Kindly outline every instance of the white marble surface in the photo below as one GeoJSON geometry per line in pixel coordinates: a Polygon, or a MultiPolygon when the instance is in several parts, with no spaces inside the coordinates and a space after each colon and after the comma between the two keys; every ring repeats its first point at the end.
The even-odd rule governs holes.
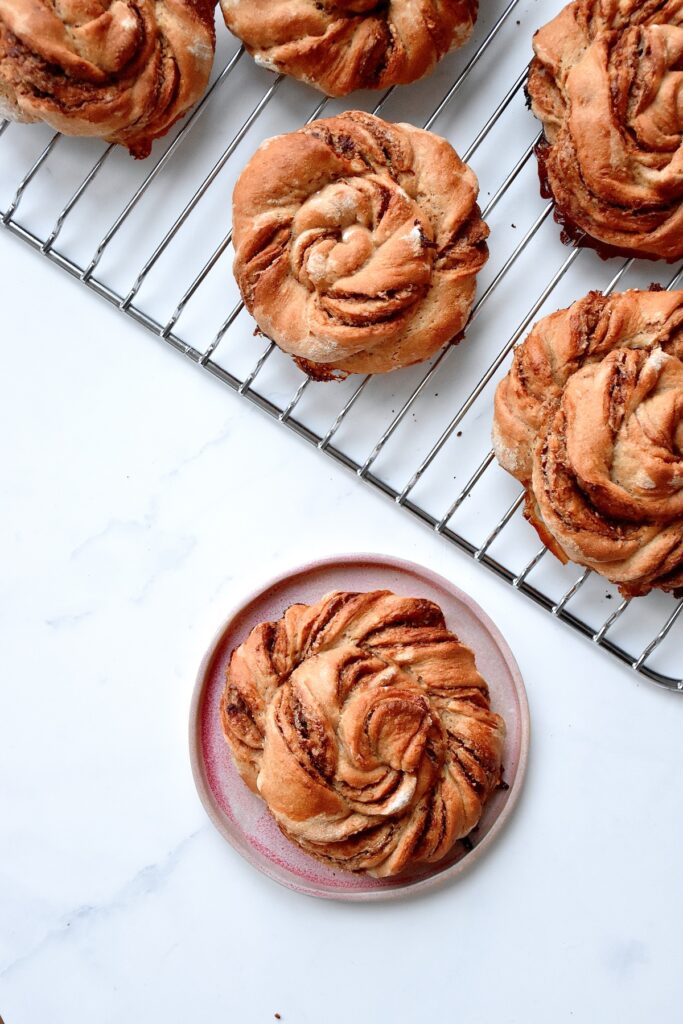
{"type": "Polygon", "coordinates": [[[0,383],[3,458],[0,545],[0,1013],[7,1024],[105,1024],[123,1021],[261,1024],[280,1012],[284,1024],[407,1024],[414,1021],[520,1022],[680,1020],[683,979],[680,967],[683,701],[635,678],[357,482],[182,360],[5,234],[0,237],[4,290],[3,366],[0,383]],[[280,888],[251,869],[213,831],[195,795],[187,757],[186,724],[193,677],[204,648],[233,602],[265,576],[334,550],[379,550],[411,558],[447,574],[481,603],[507,635],[526,679],[532,715],[532,753],[527,785],[513,822],[477,868],[431,897],[371,907],[316,902],[280,888]]]}

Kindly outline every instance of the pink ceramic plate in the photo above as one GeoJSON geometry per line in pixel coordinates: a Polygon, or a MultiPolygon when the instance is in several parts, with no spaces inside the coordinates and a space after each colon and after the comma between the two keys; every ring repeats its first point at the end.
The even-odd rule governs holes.
{"type": "Polygon", "coordinates": [[[488,847],[509,816],[519,796],[526,768],[529,736],[528,706],[521,676],[509,648],[494,625],[473,600],[443,578],[415,564],[383,555],[342,555],[306,565],[268,583],[234,611],[213,642],[200,667],[190,710],[190,752],[195,784],[211,820],[231,845],[257,869],[296,891],[324,898],[364,901],[395,898],[428,889],[463,871],[488,847]],[[488,803],[478,828],[439,864],[422,866],[400,877],[379,880],[332,869],[311,858],[283,836],[262,800],[248,789],[239,776],[220,728],[219,702],[230,654],[259,622],[278,619],[289,605],[297,602],[312,603],[336,589],[351,591],[389,589],[401,595],[429,598],[442,607],[449,628],[474,650],[478,667],[489,685],[493,709],[504,717],[508,728],[503,765],[509,789],[497,791],[488,803]]]}

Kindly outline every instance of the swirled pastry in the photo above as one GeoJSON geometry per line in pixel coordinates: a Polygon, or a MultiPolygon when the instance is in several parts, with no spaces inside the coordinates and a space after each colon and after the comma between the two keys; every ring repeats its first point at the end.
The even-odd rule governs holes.
{"type": "Polygon", "coordinates": [[[331,96],[343,96],[357,89],[372,88],[379,89],[412,82],[427,74],[448,51],[464,44],[471,34],[477,14],[478,0],[391,0],[384,4],[368,0],[220,0],[227,27],[241,39],[258,64],[305,81],[331,96]]]}
{"type": "Polygon", "coordinates": [[[270,139],[259,148],[238,179],[233,198],[234,272],[243,298],[260,329],[315,377],[326,380],[338,372],[385,372],[426,359],[464,328],[474,297],[476,274],[487,258],[487,230],[476,202],[478,187],[476,177],[444,139],[406,124],[390,124],[369,114],[355,111],[311,124],[295,132],[270,139]]]}
{"type": "Polygon", "coordinates": [[[377,591],[369,593],[333,592],[314,605],[293,605],[279,621],[258,625],[231,657],[221,704],[222,727],[242,777],[265,800],[283,832],[310,854],[334,866],[381,876],[394,875],[414,863],[438,861],[478,823],[486,799],[501,783],[501,761],[505,732],[504,721],[490,710],[487,685],[475,667],[474,656],[446,627],[442,613],[433,602],[377,591]]]}
{"type": "Polygon", "coordinates": [[[570,237],[587,233],[583,244],[602,243],[596,246],[605,256],[617,252],[672,261],[683,256],[683,106],[680,99],[683,80],[683,4],[678,0],[575,0],[534,36],[535,57],[529,74],[528,91],[533,111],[543,121],[545,140],[539,148],[541,172],[556,203],[558,219],[564,221],[570,237]]]}
{"type": "Polygon", "coordinates": [[[512,368],[496,389],[493,437],[498,462],[526,486],[526,515],[550,549],[564,561],[571,559],[595,570],[617,584],[624,596],[642,595],[654,588],[675,592],[683,586],[683,291],[631,291],[608,296],[592,292],[571,306],[542,319],[515,353],[512,368]]]}
{"type": "Polygon", "coordinates": [[[0,0],[0,114],[24,122],[44,121],[64,134],[100,137],[126,146],[135,157],[148,156],[153,139],[162,136],[204,92],[210,73],[216,41],[211,0],[59,0],[0,0]]]}

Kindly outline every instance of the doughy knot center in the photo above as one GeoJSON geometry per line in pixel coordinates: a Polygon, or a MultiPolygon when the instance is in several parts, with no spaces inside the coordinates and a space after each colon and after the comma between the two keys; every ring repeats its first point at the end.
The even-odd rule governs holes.
{"type": "Polygon", "coordinates": [[[432,721],[428,699],[415,686],[410,686],[403,674],[392,668],[386,668],[375,677],[374,684],[359,691],[349,702],[342,715],[340,731],[350,756],[356,765],[369,771],[382,765],[397,771],[415,773],[425,753],[427,740],[432,721]]]}
{"type": "Polygon", "coordinates": [[[287,750],[287,756],[339,793],[353,810],[382,817],[403,811],[417,799],[443,763],[445,752],[441,728],[433,714],[428,696],[405,670],[350,645],[316,655],[298,667],[276,697],[276,712],[266,733],[266,752],[264,766],[259,776],[259,787],[272,795],[280,789],[281,759],[275,772],[269,767],[269,754],[274,746],[287,750]]]}
{"type": "Polygon", "coordinates": [[[317,293],[322,306],[328,313],[349,323],[362,323],[375,319],[379,309],[382,317],[392,317],[416,301],[429,285],[434,255],[433,229],[417,203],[401,188],[389,179],[373,176],[340,180],[326,186],[306,201],[294,217],[291,236],[291,262],[293,275],[310,291],[317,293]]]}
{"type": "Polygon", "coordinates": [[[683,515],[683,363],[657,348],[652,351],[622,349],[612,352],[600,363],[588,365],[572,376],[566,387],[561,412],[565,416],[567,457],[580,484],[597,508],[607,514],[636,522],[650,519],[665,522],[683,515]]]}

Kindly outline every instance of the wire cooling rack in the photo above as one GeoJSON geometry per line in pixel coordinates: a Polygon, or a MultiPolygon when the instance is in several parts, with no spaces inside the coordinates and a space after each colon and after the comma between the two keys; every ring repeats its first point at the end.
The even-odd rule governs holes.
{"type": "Polygon", "coordinates": [[[675,288],[681,273],[664,264],[630,260],[602,262],[592,251],[564,248],[549,204],[540,198],[533,151],[539,127],[525,106],[524,88],[532,32],[560,9],[563,0],[487,0],[470,45],[447,58],[426,81],[382,94],[360,93],[344,101],[323,99],[309,87],[258,68],[221,26],[215,70],[209,90],[190,116],[141,163],[116,146],[58,136],[42,125],[0,124],[0,217],[5,227],[178,351],[376,489],[562,621],[646,677],[670,689],[682,691],[679,618],[683,602],[659,593],[629,601],[593,572],[562,565],[543,548],[522,515],[520,485],[497,467],[489,446],[493,390],[509,365],[510,352],[536,319],[595,288],[644,287],[653,281],[675,288]],[[267,137],[353,107],[420,124],[448,138],[479,175],[483,213],[491,228],[490,259],[481,275],[478,296],[463,343],[447,347],[426,364],[385,375],[322,384],[312,381],[272,344],[254,332],[231,275],[230,195],[237,175],[257,145],[267,137]]]}

